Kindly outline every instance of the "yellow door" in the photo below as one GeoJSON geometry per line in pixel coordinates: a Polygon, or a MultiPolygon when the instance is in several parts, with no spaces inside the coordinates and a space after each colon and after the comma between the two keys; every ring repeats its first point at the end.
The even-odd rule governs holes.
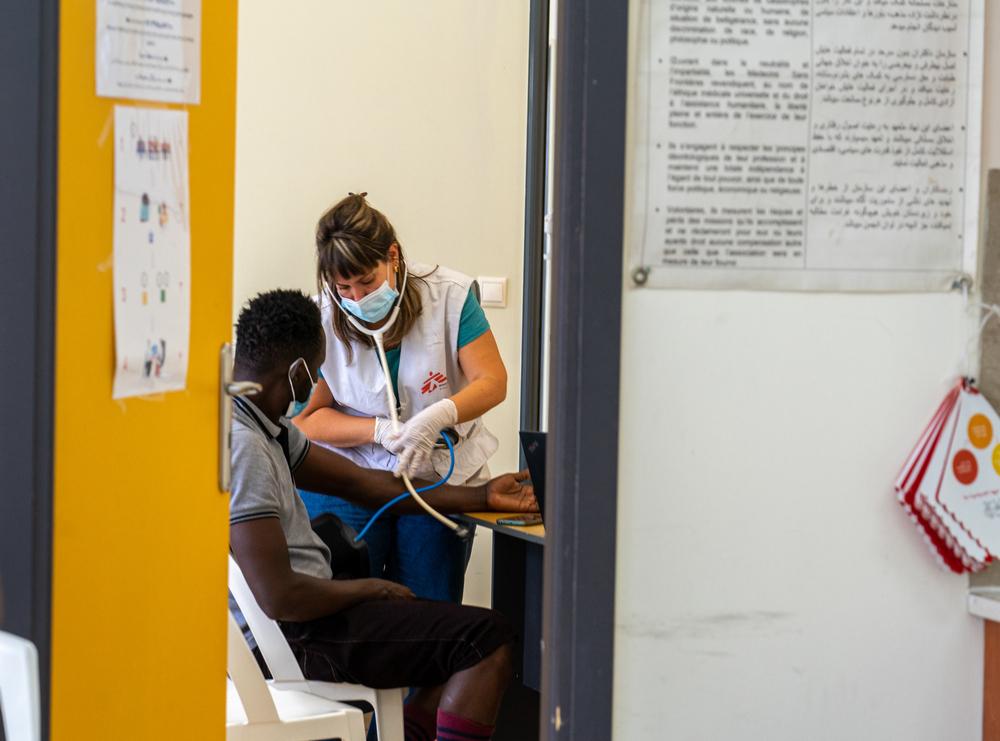
{"type": "Polygon", "coordinates": [[[114,346],[112,300],[113,104],[176,107],[95,97],[95,0],[62,0],[60,18],[55,452],[51,728],[54,741],[141,739],[216,739],[224,738],[227,496],[217,490],[217,408],[219,347],[231,337],[231,313],[237,0],[202,0],[202,103],[190,106],[191,320],[190,356],[186,390],[157,397],[112,401],[114,346]]]}

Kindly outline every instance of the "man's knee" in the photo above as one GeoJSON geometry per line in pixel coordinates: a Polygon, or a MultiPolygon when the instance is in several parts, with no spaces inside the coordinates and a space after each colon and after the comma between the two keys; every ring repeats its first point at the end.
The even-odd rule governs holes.
{"type": "Polygon", "coordinates": [[[481,669],[488,671],[498,680],[505,683],[513,676],[513,647],[515,639],[515,634],[511,625],[505,616],[495,611],[489,610],[490,629],[497,647],[481,660],[481,669]]]}
{"type": "Polygon", "coordinates": [[[513,652],[512,643],[508,642],[500,646],[496,649],[488,656],[483,660],[488,664],[491,671],[500,679],[507,682],[513,675],[513,652]]]}

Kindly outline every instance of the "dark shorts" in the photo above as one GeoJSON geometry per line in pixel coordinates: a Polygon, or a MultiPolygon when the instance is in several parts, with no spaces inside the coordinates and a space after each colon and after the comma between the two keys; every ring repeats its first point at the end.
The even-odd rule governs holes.
{"type": "Polygon", "coordinates": [[[444,602],[416,601],[375,601],[362,604],[321,619],[300,623],[281,622],[281,627],[307,679],[355,683],[378,689],[401,687],[429,687],[443,684],[454,674],[473,666],[502,646],[514,641],[514,633],[507,619],[496,611],[444,602]]]}

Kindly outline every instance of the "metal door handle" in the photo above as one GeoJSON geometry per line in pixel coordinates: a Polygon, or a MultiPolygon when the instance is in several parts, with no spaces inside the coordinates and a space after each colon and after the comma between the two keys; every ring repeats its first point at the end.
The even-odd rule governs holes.
{"type": "Polygon", "coordinates": [[[244,381],[233,381],[233,357],[231,343],[223,343],[220,352],[219,389],[219,438],[218,485],[221,492],[230,491],[231,475],[231,445],[232,397],[255,395],[263,389],[259,383],[244,381]]]}
{"type": "Polygon", "coordinates": [[[248,396],[257,394],[262,390],[262,386],[258,383],[246,381],[230,382],[226,384],[225,389],[227,394],[231,397],[248,396]]]}

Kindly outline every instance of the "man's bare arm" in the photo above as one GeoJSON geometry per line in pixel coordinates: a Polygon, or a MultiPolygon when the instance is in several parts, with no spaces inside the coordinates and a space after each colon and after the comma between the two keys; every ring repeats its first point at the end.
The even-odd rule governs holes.
{"type": "Polygon", "coordinates": [[[323,617],[363,602],[384,599],[413,599],[413,593],[401,585],[378,579],[328,580],[309,576],[293,571],[290,564],[287,542],[278,519],[273,516],[231,525],[230,535],[233,554],[245,577],[255,598],[266,615],[272,619],[299,622],[323,617]]]}
{"type": "MultiPolygon", "coordinates": [[[[347,458],[313,443],[306,457],[293,474],[296,486],[310,491],[340,497],[370,509],[377,509],[406,490],[403,482],[390,472],[359,467],[347,458]]],[[[456,513],[486,511],[513,512],[537,512],[539,508],[526,470],[517,473],[498,476],[484,485],[475,487],[444,485],[423,495],[441,513],[456,513]]],[[[424,510],[410,497],[391,508],[393,512],[400,514],[419,514],[424,510]]],[[[430,482],[418,480],[413,482],[415,488],[420,488],[430,482]]]]}

